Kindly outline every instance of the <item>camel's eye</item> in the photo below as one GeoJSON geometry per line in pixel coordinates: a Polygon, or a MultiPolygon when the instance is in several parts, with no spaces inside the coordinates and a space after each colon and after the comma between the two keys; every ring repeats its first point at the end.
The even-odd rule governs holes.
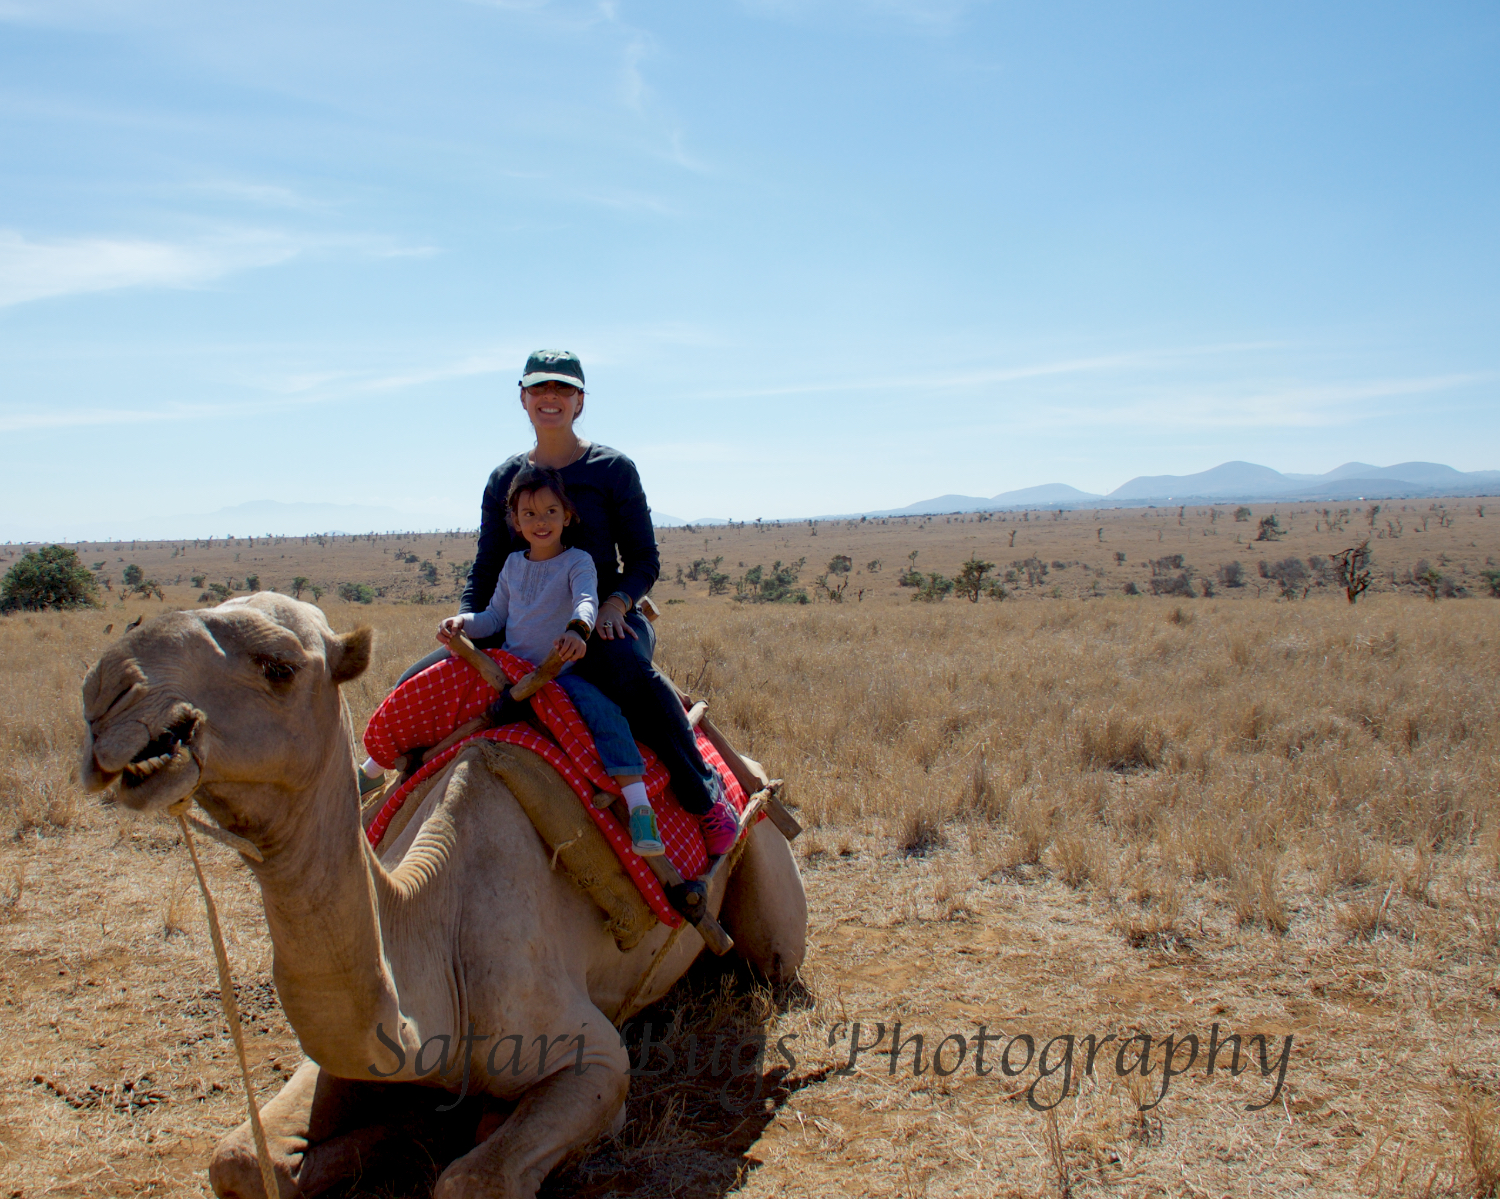
{"type": "Polygon", "coordinates": [[[296,667],[292,664],[267,656],[257,656],[255,660],[258,667],[266,679],[273,684],[283,684],[291,682],[294,678],[296,673],[296,667]]]}

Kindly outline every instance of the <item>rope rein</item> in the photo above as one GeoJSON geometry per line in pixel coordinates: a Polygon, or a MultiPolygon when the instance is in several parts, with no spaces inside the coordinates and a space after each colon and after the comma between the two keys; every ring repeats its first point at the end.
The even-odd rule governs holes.
{"type": "Polygon", "coordinates": [[[267,1199],[279,1199],[280,1192],[256,1101],[245,1050],[241,1023],[229,964],[215,904],[198,856],[192,830],[195,825],[230,846],[260,862],[264,857],[248,841],[203,823],[188,814],[191,796],[172,805],[167,809],[177,819],[190,855],[204,901],[216,962],[222,1008],[232,1037],[244,1086],[245,1096],[262,1182],[267,1199]]]}

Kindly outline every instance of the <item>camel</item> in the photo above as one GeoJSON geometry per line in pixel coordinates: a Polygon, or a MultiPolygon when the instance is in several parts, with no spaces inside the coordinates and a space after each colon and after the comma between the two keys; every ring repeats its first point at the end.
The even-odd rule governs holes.
{"type": "MultiPolygon", "coordinates": [[[[704,947],[692,926],[674,940],[629,1011],[617,1012],[670,932],[659,924],[628,952],[617,948],[596,905],[549,860],[549,853],[506,786],[472,755],[456,761],[424,802],[426,820],[382,861],[370,847],[361,826],[353,729],[338,687],[365,671],[374,639],[367,627],[337,636],[318,607],[269,592],[206,609],[166,614],[119,640],[89,671],[82,690],[88,729],[82,777],[91,791],[114,786],[120,803],[138,812],[158,812],[190,796],[218,826],[254,844],[264,861],[244,857],[260,886],[274,952],[273,976],[282,1007],[308,1059],[262,1112],[283,1199],[315,1194],[356,1174],[386,1133],[394,1082],[487,1095],[505,1117],[484,1140],[441,1172],[434,1194],[443,1198],[531,1196],[559,1162],[623,1123],[630,1061],[607,1012],[624,1018],[661,998],[704,947]]],[[[791,848],[768,820],[754,826],[718,912],[744,957],[773,980],[791,977],[805,953],[806,901],[791,848]]],[[[218,1196],[265,1199],[247,1122],[217,1145],[209,1179],[218,1196]]]]}

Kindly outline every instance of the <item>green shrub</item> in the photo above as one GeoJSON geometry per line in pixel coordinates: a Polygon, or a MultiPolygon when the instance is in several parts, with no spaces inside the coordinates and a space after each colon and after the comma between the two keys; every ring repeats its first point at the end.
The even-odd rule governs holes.
{"type": "Polygon", "coordinates": [[[936,572],[931,572],[917,589],[912,597],[913,601],[936,602],[943,600],[955,590],[955,581],[936,572]]]}
{"type": "Polygon", "coordinates": [[[70,609],[99,606],[97,582],[73,550],[54,544],[26,553],[10,567],[0,585],[0,611],[56,609],[70,609]]]}
{"type": "Polygon", "coordinates": [[[356,602],[364,604],[371,604],[376,597],[375,591],[369,585],[352,583],[341,583],[338,588],[338,596],[347,602],[356,602]]]}
{"type": "Polygon", "coordinates": [[[805,604],[810,601],[806,590],[795,586],[806,561],[805,556],[790,564],[783,564],[779,559],[768,569],[759,564],[747,570],[734,584],[736,601],[756,603],[792,603],[805,604]]]}
{"type": "Polygon", "coordinates": [[[979,597],[986,587],[986,575],[995,568],[995,563],[979,560],[975,555],[962,564],[961,572],[954,581],[957,593],[969,599],[971,603],[977,603],[979,597]]]}
{"type": "Polygon", "coordinates": [[[1271,514],[1261,519],[1255,541],[1275,541],[1284,533],[1275,514],[1271,514]]]}

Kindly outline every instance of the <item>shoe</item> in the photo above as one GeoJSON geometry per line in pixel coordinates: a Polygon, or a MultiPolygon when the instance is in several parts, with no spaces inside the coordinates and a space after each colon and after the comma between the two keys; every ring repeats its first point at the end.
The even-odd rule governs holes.
{"type": "Polygon", "coordinates": [[[732,849],[738,837],[739,823],[731,804],[721,797],[700,819],[700,827],[704,838],[705,848],[709,856],[716,857],[726,854],[732,849]]]}
{"type": "Polygon", "coordinates": [[[358,774],[360,796],[363,797],[379,789],[385,785],[385,777],[384,773],[376,777],[371,777],[361,769],[358,774]]]}
{"type": "Polygon", "coordinates": [[[632,840],[632,850],[641,857],[662,856],[665,851],[659,832],[654,812],[649,805],[636,807],[630,812],[629,827],[632,840]]]}

